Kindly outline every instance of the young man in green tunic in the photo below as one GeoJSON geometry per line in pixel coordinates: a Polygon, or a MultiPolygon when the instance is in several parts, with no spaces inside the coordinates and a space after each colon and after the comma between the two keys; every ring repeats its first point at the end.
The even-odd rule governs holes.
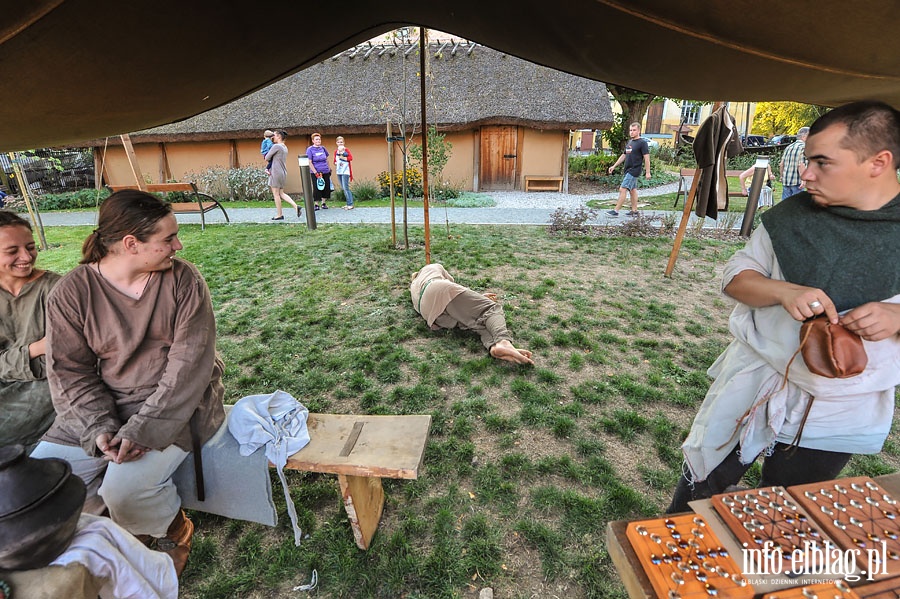
{"type": "Polygon", "coordinates": [[[715,378],[683,445],[685,464],[669,512],[687,511],[689,500],[711,497],[738,482],[759,455],[765,455],[760,486],[788,486],[835,479],[853,454],[878,454],[891,428],[896,384],[900,384],[900,277],[900,112],[881,102],[857,102],[834,109],[813,123],[805,148],[808,165],[802,175],[806,190],[786,199],[762,215],[762,223],[744,249],[736,253],[725,267],[723,291],[738,301],[729,321],[735,339],[708,371],[715,378]],[[790,362],[799,345],[799,326],[804,320],[821,315],[862,337],[869,363],[863,373],[847,379],[831,379],[811,373],[800,357],[790,362]]]}

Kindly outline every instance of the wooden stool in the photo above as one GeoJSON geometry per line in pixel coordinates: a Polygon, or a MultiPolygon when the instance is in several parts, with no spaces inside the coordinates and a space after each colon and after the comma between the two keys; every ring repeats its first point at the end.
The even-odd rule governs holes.
{"type": "Polygon", "coordinates": [[[310,413],[307,422],[310,441],[303,449],[289,457],[285,468],[315,472],[336,474],[357,546],[364,550],[369,547],[381,517],[384,501],[381,478],[416,479],[422,462],[431,422],[431,415],[380,416],[323,414],[310,413]]]}

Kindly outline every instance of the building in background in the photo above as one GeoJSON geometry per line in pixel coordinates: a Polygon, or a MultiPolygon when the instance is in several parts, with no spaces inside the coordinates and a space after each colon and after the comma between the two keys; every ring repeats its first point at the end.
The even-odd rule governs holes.
{"type": "MultiPolygon", "coordinates": [[[[186,173],[199,172],[208,167],[265,167],[258,149],[264,129],[287,130],[290,161],[286,190],[291,193],[301,192],[299,168],[294,160],[307,149],[310,133],[321,132],[326,149],[333,150],[335,136],[343,135],[354,156],[353,171],[355,180],[372,180],[389,167],[386,127],[389,119],[396,137],[400,120],[418,124],[420,99],[418,45],[398,39],[355,47],[238,100],[184,121],[130,134],[140,168],[154,182],[182,180],[186,173]]],[[[613,117],[605,84],[543,67],[468,41],[450,39],[429,45],[430,76],[427,80],[427,119],[452,145],[452,155],[441,177],[465,190],[523,189],[525,176],[567,176],[569,132],[578,129],[603,130],[611,126],[613,117]]],[[[129,184],[135,181],[119,139],[110,138],[103,162],[105,183],[129,184]]],[[[392,144],[395,164],[401,165],[400,143],[392,144]]],[[[101,152],[106,139],[86,143],[101,152]]]]}

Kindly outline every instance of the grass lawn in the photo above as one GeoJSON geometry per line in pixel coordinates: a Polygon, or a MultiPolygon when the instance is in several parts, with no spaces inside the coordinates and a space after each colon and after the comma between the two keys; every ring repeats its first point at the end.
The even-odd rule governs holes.
{"type": "MultiPolygon", "coordinates": [[[[312,232],[292,223],[281,225],[182,226],[183,257],[196,263],[209,283],[218,320],[218,346],[226,363],[226,401],[282,388],[316,412],[433,415],[433,424],[420,479],[412,481],[385,480],[386,509],[371,549],[363,553],[355,546],[334,476],[291,471],[287,474],[307,541],[295,548],[284,503],[275,477],[279,524],[274,528],[194,513],[197,532],[180,596],[197,599],[306,596],[291,589],[307,582],[314,567],[319,574],[318,598],[475,598],[482,587],[494,587],[496,597],[626,598],[604,544],[608,521],[658,515],[667,504],[682,461],[678,447],[709,384],[705,371],[728,341],[727,319],[732,303],[718,293],[721,268],[740,242],[685,239],[673,278],[662,277],[672,240],[627,237],[550,238],[543,227],[454,226],[451,239],[435,235],[431,254],[463,284],[500,295],[516,344],[535,351],[536,367],[518,367],[492,360],[473,334],[430,331],[412,309],[408,289],[409,274],[423,264],[423,248],[393,249],[388,227],[322,225],[312,232]]],[[[38,265],[64,273],[75,265],[88,228],[47,228],[48,242],[59,245],[39,256],[38,265]]],[[[900,446],[893,434],[881,455],[853,459],[846,473],[876,475],[894,471],[900,461],[900,446]]],[[[421,240],[421,229],[413,228],[412,239],[421,240]]]]}

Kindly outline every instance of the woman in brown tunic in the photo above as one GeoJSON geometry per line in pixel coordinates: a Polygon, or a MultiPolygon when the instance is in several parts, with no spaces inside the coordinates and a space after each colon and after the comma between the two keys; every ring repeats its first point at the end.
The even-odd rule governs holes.
{"type": "Polygon", "coordinates": [[[215,322],[207,284],[194,266],[174,256],[183,247],[178,238],[178,225],[169,205],[147,193],[130,190],[114,193],[101,205],[98,228],[84,241],[82,263],[60,281],[48,302],[48,377],[57,418],[33,455],[62,457],[72,463],[74,471],[89,483],[108,465],[99,491],[113,520],[149,544],[154,543],[173,557],[178,574],[185,567],[194,526],[185,516],[171,476],[193,447],[207,441],[224,421],[222,365],[215,352],[215,322]]]}
{"type": "Polygon", "coordinates": [[[51,290],[60,278],[58,274],[34,268],[38,253],[29,222],[11,212],[0,210],[0,445],[23,444],[30,448],[37,442],[53,421],[54,415],[46,374],[45,304],[51,290]]]}

